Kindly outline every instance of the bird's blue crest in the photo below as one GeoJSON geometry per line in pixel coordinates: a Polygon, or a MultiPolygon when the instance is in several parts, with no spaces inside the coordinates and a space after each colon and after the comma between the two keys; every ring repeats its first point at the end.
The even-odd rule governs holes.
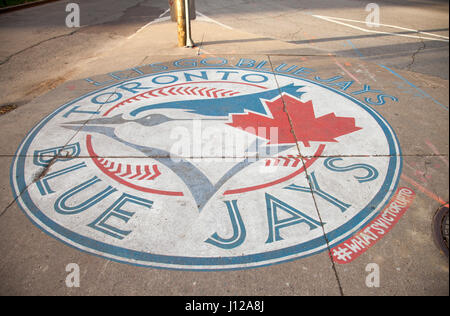
{"type": "Polygon", "coordinates": [[[245,113],[246,110],[255,112],[267,115],[265,108],[260,100],[271,100],[284,93],[300,98],[305,92],[299,92],[298,90],[304,86],[297,86],[294,84],[290,84],[283,87],[258,93],[218,99],[206,99],[179,101],[170,102],[144,106],[132,111],[130,114],[135,117],[141,113],[146,111],[158,109],[181,109],[191,113],[208,116],[213,116],[218,117],[227,116],[232,113],[245,113]]]}

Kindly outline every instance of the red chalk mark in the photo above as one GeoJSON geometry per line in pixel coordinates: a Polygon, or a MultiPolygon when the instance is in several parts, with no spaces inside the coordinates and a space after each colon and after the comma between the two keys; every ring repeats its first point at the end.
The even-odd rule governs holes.
{"type": "Polygon", "coordinates": [[[308,40],[310,44],[311,45],[315,46],[315,44],[313,40],[316,40],[317,38],[313,36],[308,34],[309,33],[303,32],[303,35],[306,37],[310,37],[310,39],[308,39],[308,40]]]}
{"type": "Polygon", "coordinates": [[[428,180],[432,179],[430,175],[426,175],[425,172],[414,168],[416,167],[405,162],[405,165],[413,171],[414,171],[414,175],[422,181],[422,183],[427,184],[428,184],[428,180]]]}
{"type": "Polygon", "coordinates": [[[449,202],[447,202],[441,199],[440,197],[433,193],[428,190],[412,179],[405,175],[402,175],[401,178],[409,183],[415,187],[420,191],[432,199],[438,202],[442,205],[443,205],[449,202]]]}
{"type": "Polygon", "coordinates": [[[331,249],[331,254],[333,261],[342,264],[347,264],[353,261],[367,251],[389,232],[391,231],[408,209],[414,200],[416,195],[414,191],[408,188],[404,187],[399,189],[387,207],[372,221],[349,239],[337,246],[331,249]]]}
{"type": "Polygon", "coordinates": [[[328,55],[333,58],[337,66],[341,68],[344,72],[354,80],[360,84],[361,85],[362,85],[361,81],[354,75],[350,72],[341,64],[340,65],[339,61],[331,54],[328,55]]]}
{"type": "Polygon", "coordinates": [[[439,153],[438,149],[428,140],[425,142],[427,145],[433,152],[435,154],[445,163],[448,168],[449,164],[449,161],[439,153]]]}

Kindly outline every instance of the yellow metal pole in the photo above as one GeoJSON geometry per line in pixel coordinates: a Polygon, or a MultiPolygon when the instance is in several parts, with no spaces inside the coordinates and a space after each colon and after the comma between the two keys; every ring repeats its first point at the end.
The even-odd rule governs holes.
{"type": "Polygon", "coordinates": [[[186,28],[185,9],[184,0],[175,0],[175,9],[178,27],[178,46],[181,47],[185,47],[187,38],[186,35],[186,28]]]}
{"type": "Polygon", "coordinates": [[[185,1],[185,5],[186,29],[186,46],[187,48],[191,48],[195,47],[195,45],[192,39],[191,34],[191,28],[190,15],[191,17],[190,10],[190,1],[188,0],[183,0],[185,1]]]}

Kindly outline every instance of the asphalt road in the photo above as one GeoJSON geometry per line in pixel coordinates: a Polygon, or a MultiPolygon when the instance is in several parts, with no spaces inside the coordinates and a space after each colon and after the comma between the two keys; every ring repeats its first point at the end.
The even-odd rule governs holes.
{"type": "MultiPolygon", "coordinates": [[[[223,25],[269,39],[276,39],[294,44],[295,48],[283,49],[270,46],[270,52],[285,55],[319,54],[330,53],[342,56],[361,58],[391,67],[448,79],[449,46],[448,41],[448,2],[435,0],[429,1],[378,1],[380,8],[380,27],[367,27],[364,22],[369,14],[365,9],[368,2],[356,0],[281,0],[277,1],[261,0],[233,0],[225,1],[197,0],[196,5],[197,11],[223,25]]],[[[164,0],[115,0],[79,1],[81,13],[81,28],[67,28],[65,24],[67,0],[63,0],[33,8],[0,15],[0,81],[8,85],[9,89],[0,91],[1,104],[14,103],[20,106],[48,90],[40,85],[46,79],[58,78],[56,83],[77,78],[75,69],[78,63],[97,55],[115,43],[123,42],[148,23],[156,19],[168,9],[168,3],[164,0]]],[[[215,36],[206,29],[197,31],[202,44],[215,43],[215,36]]],[[[223,46],[233,47],[233,42],[222,41],[223,46]]],[[[157,49],[149,39],[149,46],[154,53],[157,49]]]]}
{"type": "MultiPolygon", "coordinates": [[[[448,36],[449,32],[448,1],[384,0],[375,2],[380,6],[380,27],[367,27],[364,22],[370,13],[365,10],[368,1],[351,0],[319,1],[315,0],[245,1],[240,0],[228,1],[213,1],[197,0],[198,10],[206,15],[234,28],[300,45],[309,45],[315,48],[342,56],[355,57],[362,57],[368,60],[394,67],[448,79],[448,63],[449,55],[448,36]],[[447,37],[447,39],[424,34],[419,31],[447,37]],[[326,20],[316,16],[323,16],[326,20]]],[[[301,52],[296,51],[280,51],[281,54],[295,54],[301,52]]]]}

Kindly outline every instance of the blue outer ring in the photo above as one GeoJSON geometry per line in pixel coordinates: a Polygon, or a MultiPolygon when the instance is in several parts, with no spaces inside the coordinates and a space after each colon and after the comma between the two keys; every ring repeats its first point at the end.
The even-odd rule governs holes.
{"type": "MultiPolygon", "coordinates": [[[[182,71],[189,71],[201,69],[220,70],[237,68],[204,67],[206,68],[198,68],[177,70],[141,76],[100,89],[83,96],[62,106],[38,123],[26,137],[19,147],[11,166],[10,179],[14,198],[22,200],[27,209],[19,203],[22,210],[33,223],[49,235],[72,247],[85,252],[89,252],[75,246],[79,245],[102,253],[102,255],[93,254],[114,261],[140,266],[180,270],[210,271],[227,270],[235,270],[266,266],[311,256],[326,250],[327,246],[315,252],[288,259],[284,258],[322,247],[327,244],[327,240],[322,236],[304,243],[282,249],[256,254],[232,257],[214,257],[210,258],[167,256],[140,252],[106,244],[78,234],[67,229],[53,221],[37,208],[29,195],[24,175],[24,167],[27,152],[33,140],[42,128],[52,119],[67,108],[82,99],[130,81],[158,75],[182,71]],[[29,216],[28,212],[32,214],[47,227],[42,227],[29,216]],[[71,244],[56,236],[52,232],[59,234],[75,243],[71,244]],[[13,170],[16,165],[16,179],[13,178],[13,170]],[[19,190],[18,195],[13,184],[16,183],[19,190]],[[133,260],[141,262],[148,262],[148,264],[134,263],[133,260]],[[107,255],[123,258],[122,260],[112,258],[107,255]],[[270,260],[277,260],[276,262],[266,263],[270,260]],[[243,265],[237,269],[236,265],[243,265]]],[[[389,164],[386,178],[380,190],[368,205],[349,221],[333,231],[326,233],[330,248],[345,240],[334,241],[339,237],[348,232],[358,225],[362,226],[374,219],[389,202],[398,186],[403,163],[398,139],[392,128],[375,110],[358,100],[332,88],[305,78],[282,74],[282,76],[305,81],[329,90],[343,96],[364,109],[375,119],[384,132],[389,144],[389,164]],[[389,198],[380,206],[380,204],[389,193],[389,198]],[[394,179],[395,173],[398,168],[398,178],[394,179]],[[368,218],[375,209],[379,209],[376,213],[368,218]],[[397,146],[400,152],[395,151],[397,146]]],[[[280,74],[249,69],[238,69],[252,72],[256,72],[274,75],[280,74]]]]}

